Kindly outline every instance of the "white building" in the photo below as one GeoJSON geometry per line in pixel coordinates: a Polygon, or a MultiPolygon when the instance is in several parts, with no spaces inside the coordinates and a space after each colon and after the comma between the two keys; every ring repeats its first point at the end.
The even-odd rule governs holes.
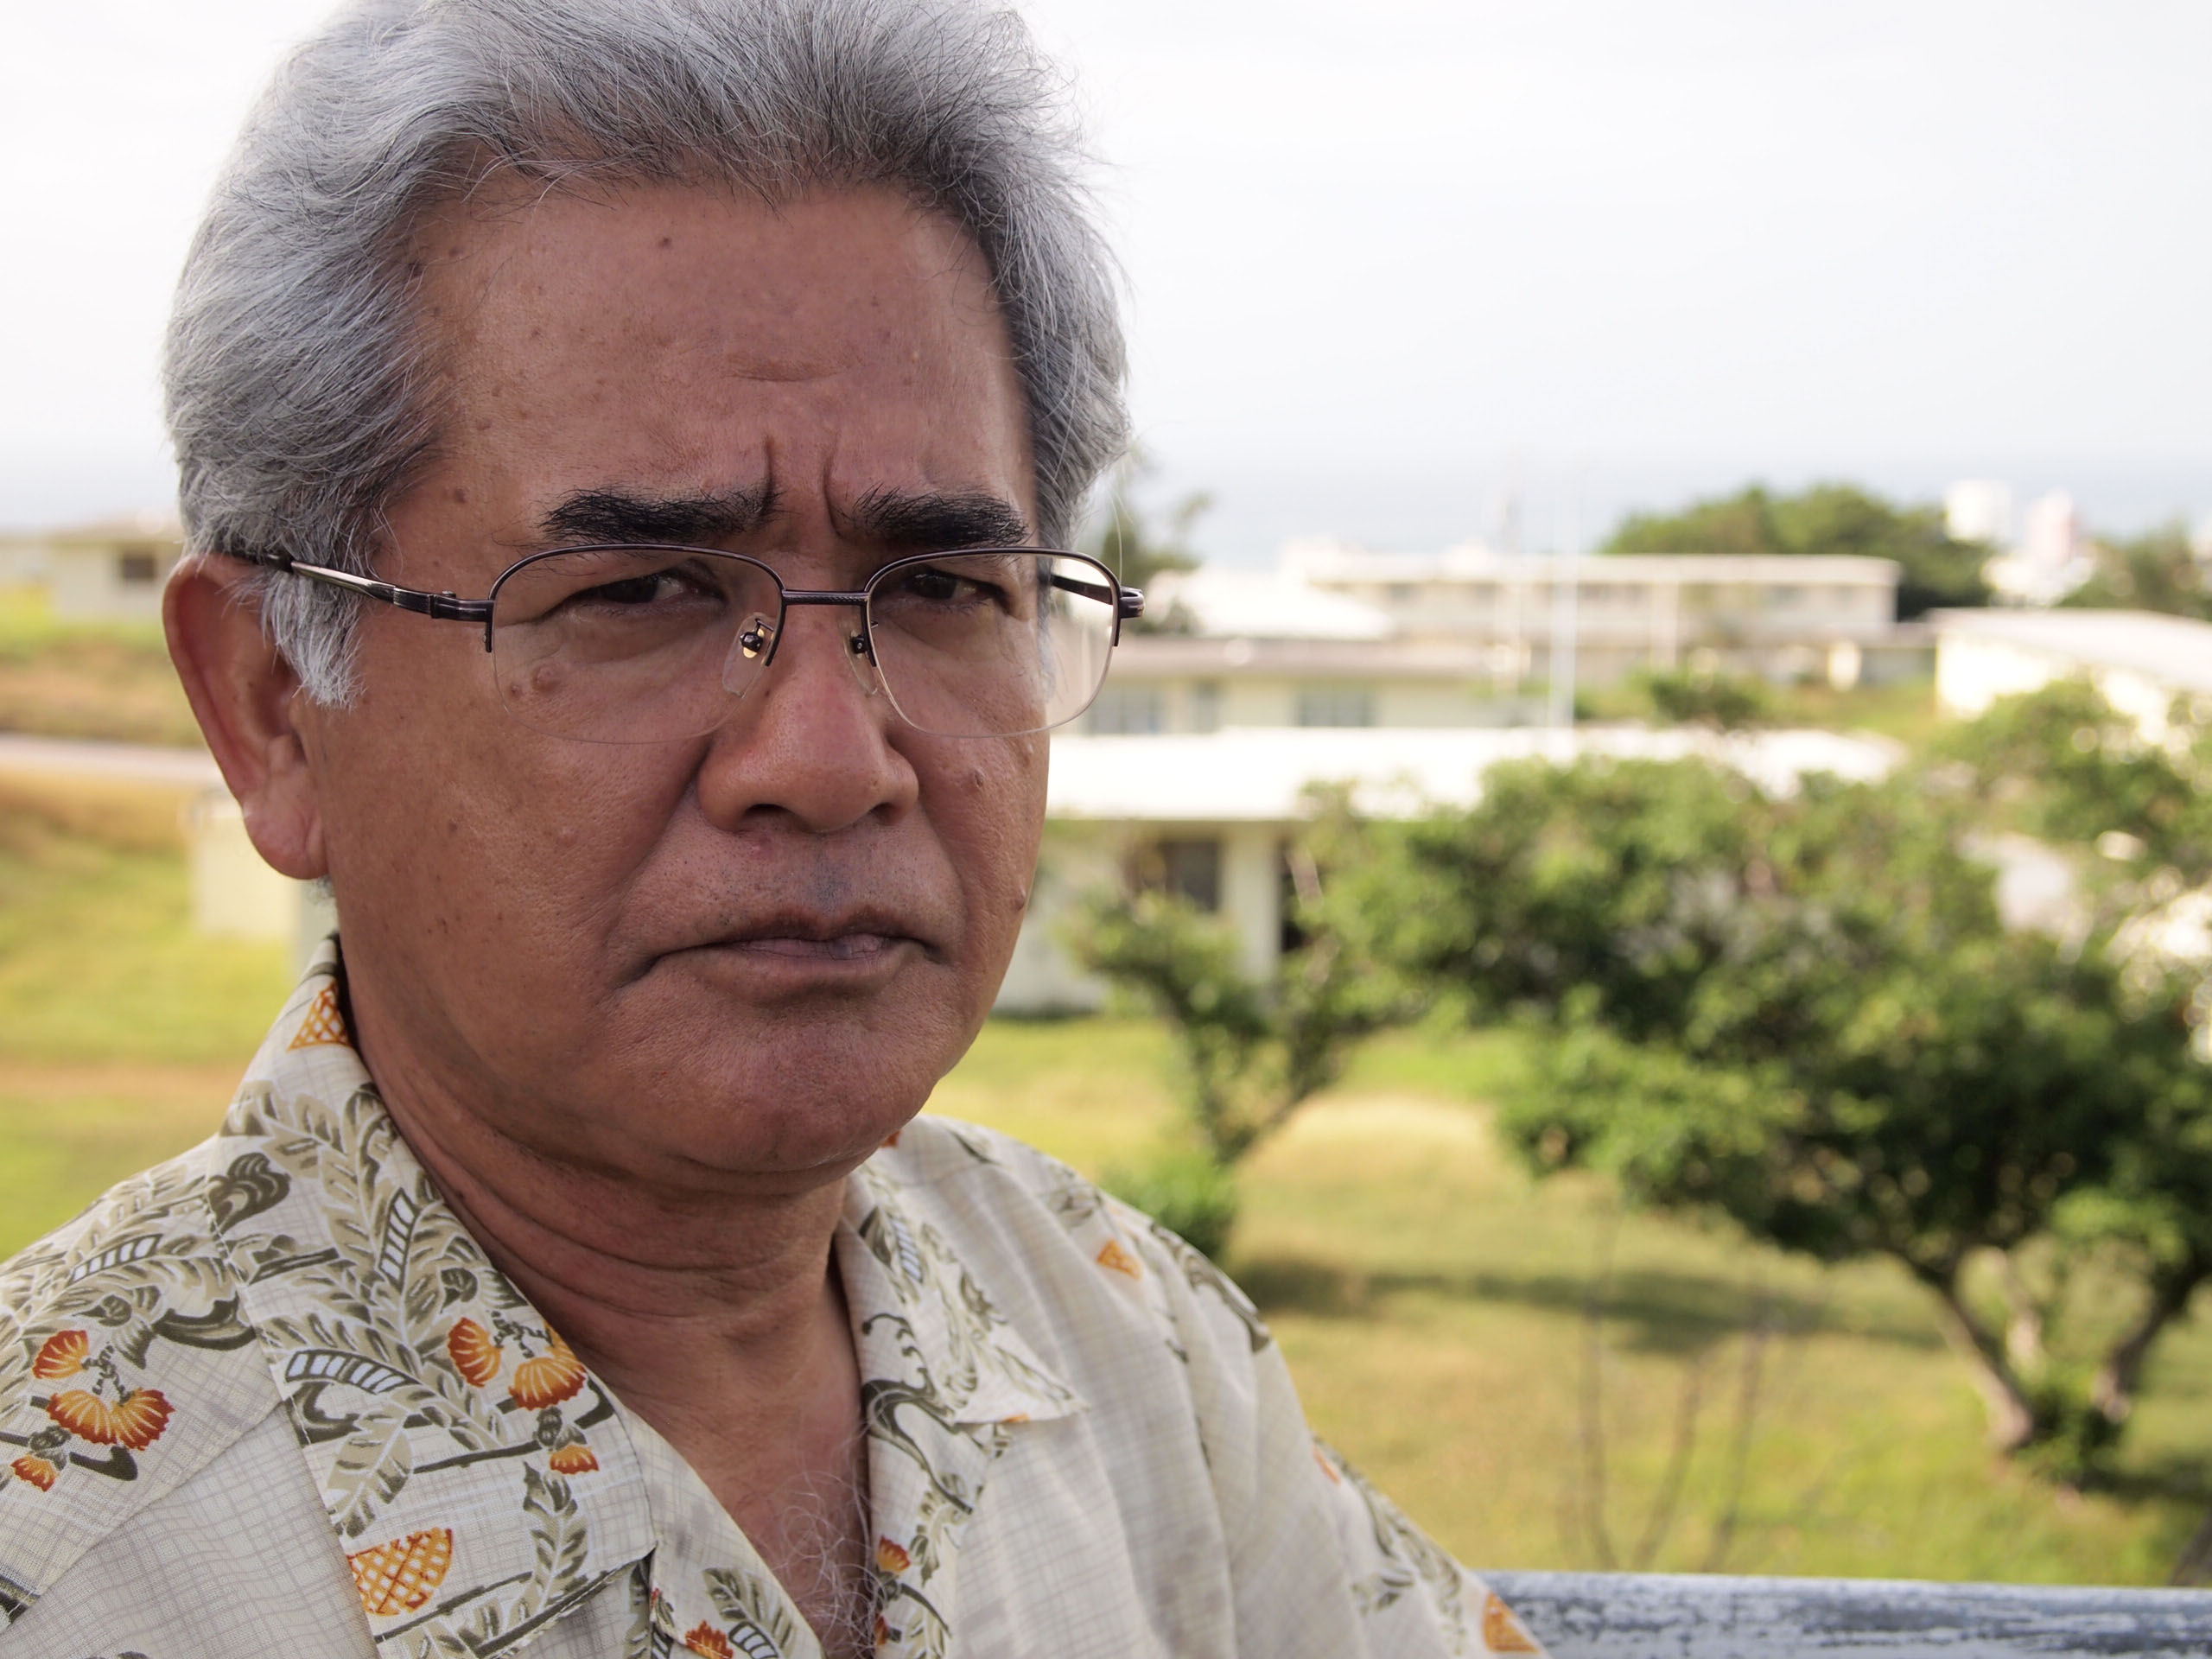
{"type": "Polygon", "coordinates": [[[1078,729],[1093,735],[1200,733],[1245,728],[1466,728],[1530,723],[1541,716],[1540,704],[1521,695],[1520,658],[1484,647],[1460,643],[1131,634],[1116,649],[1111,676],[1078,729]]]}
{"type": "Polygon", "coordinates": [[[2074,499],[2063,491],[2053,491],[2040,497],[2028,507],[2020,543],[2010,551],[1988,562],[1984,576],[2000,599],[2014,605],[2050,607],[2083,584],[2094,571],[2094,549],[2087,537],[2074,499]]]}
{"type": "Polygon", "coordinates": [[[2009,544],[2012,533],[2012,499],[2010,486],[1999,480],[1961,480],[1948,486],[1944,497],[1946,531],[1954,539],[2000,547],[2009,544]]]}
{"type": "Polygon", "coordinates": [[[1245,970],[1257,979],[1271,974],[1283,948],[1287,842],[1308,816],[1307,791],[1316,785],[1351,785],[1355,806],[1368,816],[1408,816],[1432,804],[1471,804],[1487,768],[1501,760],[1540,756],[1562,761],[1592,753],[1667,760],[1700,753],[1733,765],[1769,791],[1787,791],[1802,774],[1818,771],[1859,779],[1880,777],[1897,761],[1896,747],[1879,740],[1807,730],[1722,734],[1683,728],[1586,728],[1579,730],[1242,729],[1114,736],[1061,733],[1052,741],[1046,842],[1023,930],[997,1006],[1013,1013],[1095,1009],[1105,1001],[1106,987],[1074,966],[1064,932],[1084,895],[1103,887],[1148,885],[1179,892],[1230,922],[1240,941],[1245,970]]]}
{"type": "Polygon", "coordinates": [[[1491,674],[1517,685],[1547,683],[1561,597],[1569,598],[1577,683],[1605,683],[1642,667],[1669,668],[1691,658],[1781,680],[1826,677],[1845,683],[1925,672],[1925,645],[1895,620],[1900,569],[1892,560],[1847,556],[1671,555],[1580,557],[1499,553],[1473,543],[1429,555],[1379,553],[1338,542],[1304,541],[1287,545],[1281,555],[1282,575],[1315,590],[1357,601],[1385,617],[1399,639],[1479,651],[1491,674]]]}
{"type": "Polygon", "coordinates": [[[2056,680],[2077,675],[2088,677],[2114,708],[2133,717],[2153,741],[2164,734],[2176,696],[2212,700],[2212,624],[2158,613],[2125,611],[1989,609],[1938,611],[1930,617],[1936,638],[1936,690],[1938,706],[1948,714],[1968,718],[1980,714],[2000,696],[2037,690],[2056,680]]]}
{"type": "Polygon", "coordinates": [[[62,529],[0,536],[0,567],[13,579],[45,586],[55,616],[79,620],[156,620],[159,619],[162,587],[181,553],[181,529],[173,515],[146,513],[62,529]]]}

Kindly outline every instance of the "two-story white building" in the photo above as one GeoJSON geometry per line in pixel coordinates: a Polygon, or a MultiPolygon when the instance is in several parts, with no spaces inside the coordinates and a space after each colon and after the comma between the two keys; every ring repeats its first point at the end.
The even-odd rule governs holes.
{"type": "Polygon", "coordinates": [[[1395,636],[1417,644],[1454,644],[1480,652],[1498,672],[1522,683],[1548,682],[1554,646],[1572,639],[1577,683],[1606,684],[1639,668],[1671,668],[1693,658],[1777,679],[1826,678],[1842,684],[1926,673],[1928,645],[1916,630],[1899,632],[1895,609],[1900,569],[1893,560],[1853,556],[1653,555],[1576,557],[1504,554],[1472,543],[1425,555],[1377,552],[1340,542],[1310,540],[1290,543],[1281,554],[1281,575],[1311,588],[1358,601],[1389,620],[1395,636]]]}

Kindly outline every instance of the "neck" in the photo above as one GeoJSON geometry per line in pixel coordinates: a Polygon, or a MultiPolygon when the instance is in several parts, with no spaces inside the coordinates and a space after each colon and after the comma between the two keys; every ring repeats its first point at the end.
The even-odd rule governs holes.
{"type": "Polygon", "coordinates": [[[564,1161],[524,1144],[415,1077],[404,1066],[378,1084],[395,1124],[457,1216],[490,1258],[613,1392],[681,1450],[709,1418],[727,1437],[731,1422],[758,1426],[764,1443],[787,1437],[825,1415],[824,1382],[857,1373],[830,1245],[842,1206],[842,1174],[798,1191],[651,1188],[627,1174],[564,1161]]]}

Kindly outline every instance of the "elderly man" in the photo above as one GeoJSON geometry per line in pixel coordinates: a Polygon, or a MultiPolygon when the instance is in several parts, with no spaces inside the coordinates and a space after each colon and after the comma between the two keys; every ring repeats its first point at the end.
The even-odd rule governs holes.
{"type": "Polygon", "coordinates": [[[170,338],[167,386],[193,551],[167,595],[171,648],[207,736],[270,864],[331,885],[343,923],[277,1020],[215,1138],[122,1186],[0,1272],[0,1650],[235,1659],[266,1655],[1359,1655],[1529,1649],[1513,1616],[1308,1435],[1281,1360],[1246,1300],[1189,1249],[1026,1147],[916,1112],[978,1031],[1014,946],[1040,838],[1048,729],[1083,709],[1139,596],[1063,546],[1083,493],[1119,442],[1121,348],[1103,252],[1082,212],[1046,72],[1011,16],[879,0],[370,0],[300,50],[254,114],[187,263],[170,338]]]}

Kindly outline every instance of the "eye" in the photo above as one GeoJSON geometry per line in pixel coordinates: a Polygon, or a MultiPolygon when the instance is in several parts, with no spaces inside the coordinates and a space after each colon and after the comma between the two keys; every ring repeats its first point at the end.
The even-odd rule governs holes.
{"type": "Polygon", "coordinates": [[[967,607],[1004,602],[1007,594],[1001,586],[963,571],[938,565],[924,565],[904,570],[896,576],[889,596],[944,607],[967,607]]]}
{"type": "Polygon", "coordinates": [[[976,585],[941,569],[924,567],[906,572],[901,585],[905,592],[913,597],[944,604],[971,594],[976,585]]]}
{"type": "Polygon", "coordinates": [[[666,570],[629,576],[588,588],[576,594],[578,601],[621,607],[641,607],[677,596],[686,585],[675,571],[666,570]]]}

